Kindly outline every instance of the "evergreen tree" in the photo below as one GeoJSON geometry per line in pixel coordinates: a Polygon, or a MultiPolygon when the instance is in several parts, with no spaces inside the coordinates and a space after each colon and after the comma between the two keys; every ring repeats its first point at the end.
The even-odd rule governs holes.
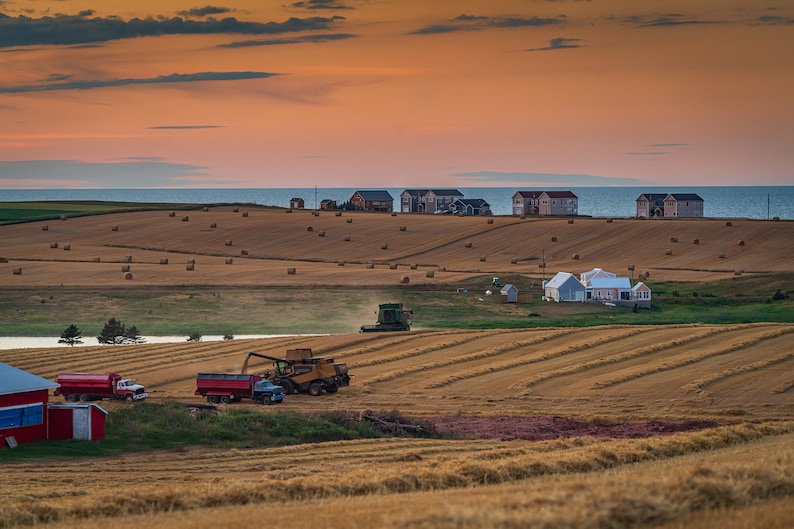
{"type": "Polygon", "coordinates": [[[63,343],[72,346],[83,343],[82,338],[82,331],[74,324],[70,324],[67,328],[63,330],[57,343],[63,343]]]}
{"type": "Polygon", "coordinates": [[[131,326],[127,328],[124,334],[124,343],[139,344],[145,342],[145,339],[141,337],[139,332],[136,326],[131,326]]]}
{"type": "Polygon", "coordinates": [[[117,345],[125,343],[125,335],[126,329],[124,324],[120,321],[114,318],[110,318],[105,324],[100,335],[96,337],[100,344],[106,344],[117,345]]]}
{"type": "Polygon", "coordinates": [[[187,339],[187,341],[191,341],[198,342],[202,341],[202,336],[201,334],[196,332],[197,333],[191,333],[187,339]]]}

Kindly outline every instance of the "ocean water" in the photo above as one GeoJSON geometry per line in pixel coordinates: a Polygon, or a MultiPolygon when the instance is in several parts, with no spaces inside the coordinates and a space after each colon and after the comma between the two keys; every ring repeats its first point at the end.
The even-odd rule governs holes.
{"type": "MultiPolygon", "coordinates": [[[[713,218],[794,219],[794,186],[672,187],[586,187],[542,188],[546,190],[570,190],[579,197],[579,214],[597,217],[633,217],[636,212],[636,198],[643,193],[696,193],[704,199],[704,216],[713,218]]],[[[322,199],[331,199],[339,203],[349,200],[358,188],[216,188],[192,189],[74,189],[0,190],[0,201],[93,200],[114,201],[189,203],[207,204],[212,203],[253,203],[265,206],[289,207],[290,199],[294,197],[304,198],[306,209],[317,209],[322,199]]],[[[467,198],[483,198],[490,204],[494,215],[511,215],[512,197],[516,191],[539,189],[534,187],[461,188],[457,188],[467,198]]],[[[405,188],[386,188],[395,200],[395,210],[399,210],[399,197],[405,188]]]]}

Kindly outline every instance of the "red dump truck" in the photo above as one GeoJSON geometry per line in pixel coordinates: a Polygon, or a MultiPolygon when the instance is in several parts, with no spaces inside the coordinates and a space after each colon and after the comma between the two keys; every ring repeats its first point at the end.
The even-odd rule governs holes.
{"type": "Polygon", "coordinates": [[[145,399],[148,395],[143,385],[135,384],[132,379],[123,377],[116,373],[93,374],[87,373],[63,373],[58,375],[56,382],[61,386],[54,390],[55,395],[63,395],[66,401],[89,401],[105,399],[111,399],[131,401],[145,399]]]}
{"type": "Polygon", "coordinates": [[[280,403],[285,397],[282,387],[274,384],[269,380],[265,380],[260,375],[243,374],[198,373],[196,382],[197,388],[194,394],[206,397],[207,401],[213,404],[221,403],[238,402],[245,397],[264,404],[280,403]]]}

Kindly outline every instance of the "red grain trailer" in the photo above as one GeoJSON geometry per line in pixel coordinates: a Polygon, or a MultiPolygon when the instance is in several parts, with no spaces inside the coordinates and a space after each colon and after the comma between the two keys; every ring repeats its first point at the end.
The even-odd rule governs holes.
{"type": "Polygon", "coordinates": [[[87,373],[63,373],[57,376],[56,382],[61,386],[55,390],[54,395],[63,395],[66,400],[71,402],[78,401],[84,402],[105,399],[110,399],[132,401],[145,399],[148,395],[143,385],[135,384],[132,379],[124,378],[116,373],[93,374],[87,373]]]}

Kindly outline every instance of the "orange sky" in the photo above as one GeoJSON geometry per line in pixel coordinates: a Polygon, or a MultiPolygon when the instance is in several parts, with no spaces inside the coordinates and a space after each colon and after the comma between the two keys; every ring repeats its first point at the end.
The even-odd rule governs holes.
{"type": "Polygon", "coordinates": [[[576,0],[309,0],[281,3],[256,0],[203,3],[164,0],[127,2],[0,0],[0,188],[195,187],[520,187],[631,185],[791,185],[794,181],[794,0],[707,0],[692,1],[576,0]]]}

